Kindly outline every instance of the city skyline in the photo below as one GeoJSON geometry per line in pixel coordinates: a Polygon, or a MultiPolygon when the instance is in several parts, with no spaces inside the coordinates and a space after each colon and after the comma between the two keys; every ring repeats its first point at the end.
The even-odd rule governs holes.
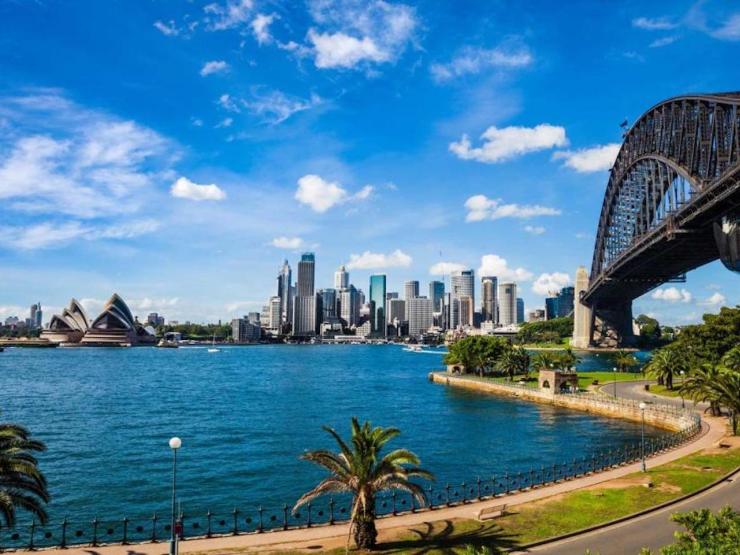
{"type": "MultiPolygon", "coordinates": [[[[465,10],[408,3],[309,2],[294,11],[279,3],[221,1],[217,3],[155,4],[131,10],[120,4],[6,4],[0,8],[0,24],[5,42],[0,106],[0,319],[26,315],[30,304],[41,301],[46,316],[59,312],[74,295],[94,314],[101,309],[111,291],[118,291],[141,316],[154,311],[176,320],[217,321],[259,310],[274,293],[275,267],[305,250],[317,252],[316,284],[330,286],[332,274],[343,263],[366,294],[371,274],[387,274],[386,290],[402,292],[405,281],[418,280],[424,295],[427,283],[460,268],[474,269],[477,288],[483,274],[514,282],[528,312],[543,307],[547,291],[572,284],[578,265],[590,266],[596,227],[610,163],[621,140],[621,121],[632,122],[657,101],[685,92],[738,90],[734,74],[723,70],[738,54],[737,4],[720,2],[628,3],[613,11],[580,1],[553,9],[506,9],[473,3],[465,10]],[[333,55],[321,46],[344,37],[375,46],[372,52],[355,48],[333,55]],[[131,55],[107,39],[139,44],[147,56],[131,55]],[[633,81],[641,85],[611,90],[611,84],[633,81]],[[594,24],[585,29],[580,23],[585,13],[594,24]]],[[[697,322],[703,313],[739,303],[737,278],[716,262],[688,274],[686,283],[666,284],[635,301],[634,314],[647,313],[670,325],[697,322]]]]}

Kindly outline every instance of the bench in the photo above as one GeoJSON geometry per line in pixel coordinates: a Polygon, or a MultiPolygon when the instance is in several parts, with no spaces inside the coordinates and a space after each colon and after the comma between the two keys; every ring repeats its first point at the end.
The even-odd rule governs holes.
{"type": "Polygon", "coordinates": [[[479,510],[477,518],[480,521],[482,521],[502,516],[505,514],[506,509],[507,505],[505,504],[493,506],[479,510]]]}

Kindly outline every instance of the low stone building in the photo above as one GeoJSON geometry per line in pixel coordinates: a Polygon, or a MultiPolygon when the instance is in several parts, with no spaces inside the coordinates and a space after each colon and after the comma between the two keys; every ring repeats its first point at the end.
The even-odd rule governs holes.
{"type": "Polygon", "coordinates": [[[576,372],[571,370],[566,370],[544,369],[539,371],[539,387],[540,391],[553,395],[578,390],[578,377],[576,372]]]}

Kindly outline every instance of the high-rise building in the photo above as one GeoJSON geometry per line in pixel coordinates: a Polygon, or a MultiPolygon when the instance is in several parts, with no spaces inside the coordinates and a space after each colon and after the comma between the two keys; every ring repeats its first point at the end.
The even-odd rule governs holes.
{"type": "Polygon", "coordinates": [[[399,296],[398,292],[387,292],[386,295],[386,301],[389,301],[393,299],[397,299],[400,297],[399,296]]]}
{"type": "Polygon", "coordinates": [[[314,335],[317,330],[317,319],[315,287],[315,257],[313,253],[304,253],[301,257],[298,265],[293,312],[293,335],[302,336],[307,336],[314,335]]]}
{"type": "Polygon", "coordinates": [[[408,319],[409,336],[415,337],[428,331],[433,326],[433,321],[432,300],[425,297],[417,297],[406,299],[408,319]]]}
{"type": "Polygon", "coordinates": [[[459,325],[466,327],[472,327],[474,324],[474,310],[473,299],[468,296],[463,296],[455,300],[459,305],[459,325]]]}
{"type": "Polygon", "coordinates": [[[260,326],[261,322],[261,313],[259,312],[249,312],[247,316],[247,320],[252,324],[255,325],[260,326]]]}
{"type": "Polygon", "coordinates": [[[277,295],[280,299],[280,321],[279,325],[273,327],[284,328],[292,321],[292,302],[293,298],[292,283],[292,276],[291,267],[286,259],[280,270],[277,279],[278,284],[277,295]]]}
{"type": "Polygon", "coordinates": [[[372,308],[372,312],[370,316],[373,333],[383,336],[387,335],[386,334],[386,275],[382,274],[370,275],[369,292],[370,301],[372,308]]]}
{"type": "Polygon", "coordinates": [[[575,291],[574,287],[571,286],[563,288],[555,295],[545,299],[545,311],[546,319],[549,320],[556,318],[566,317],[573,311],[574,307],[575,291]]]}
{"type": "Polygon", "coordinates": [[[525,311],[525,307],[523,298],[516,298],[516,322],[519,324],[524,323],[525,319],[524,315],[525,311]]]}
{"type": "Polygon", "coordinates": [[[481,316],[483,321],[497,322],[497,288],[498,282],[497,277],[489,276],[485,276],[481,278],[481,294],[482,298],[481,305],[481,316]]]}
{"type": "Polygon", "coordinates": [[[444,325],[445,329],[457,329],[460,325],[460,303],[459,299],[453,297],[451,293],[445,293],[444,314],[444,325]]]}
{"type": "Polygon", "coordinates": [[[405,282],[404,287],[404,299],[408,301],[409,299],[414,298],[419,296],[419,282],[415,280],[405,282]]]}
{"type": "Polygon", "coordinates": [[[42,328],[42,315],[41,302],[34,304],[30,307],[30,320],[29,318],[30,327],[37,328],[42,328]]]}
{"type": "Polygon", "coordinates": [[[259,325],[255,325],[249,322],[249,320],[245,318],[240,318],[231,320],[232,334],[232,338],[234,342],[241,343],[245,343],[259,341],[261,334],[261,330],[259,325]]]}
{"type": "Polygon", "coordinates": [[[147,324],[152,326],[156,328],[165,324],[165,319],[162,315],[161,317],[157,312],[153,312],[148,314],[147,319],[147,324]]]}
{"type": "Polygon", "coordinates": [[[263,322],[263,326],[276,331],[280,329],[281,323],[281,300],[279,296],[274,296],[270,298],[268,306],[269,306],[269,318],[267,321],[263,322]]]}
{"type": "Polygon", "coordinates": [[[320,323],[331,321],[337,317],[336,309],[337,305],[337,292],[335,289],[327,288],[319,291],[320,301],[320,308],[319,313],[320,323]]]}
{"type": "Polygon", "coordinates": [[[404,322],[406,317],[406,301],[402,299],[393,298],[388,301],[388,318],[387,320],[389,324],[393,324],[396,319],[400,323],[404,322]]]}
{"type": "Polygon", "coordinates": [[[341,265],[334,275],[334,287],[337,291],[341,291],[349,287],[349,274],[346,270],[345,266],[341,265]]]}
{"type": "Polygon", "coordinates": [[[353,285],[349,285],[348,287],[340,292],[340,306],[341,308],[340,317],[344,322],[346,327],[350,327],[356,325],[359,320],[360,310],[361,305],[360,300],[359,293],[353,285]]]}
{"type": "Polygon", "coordinates": [[[517,287],[515,283],[501,283],[498,287],[499,319],[499,323],[503,326],[508,326],[516,323],[517,309],[516,303],[517,293],[517,287]]]}
{"type": "Polygon", "coordinates": [[[429,298],[432,300],[433,312],[443,312],[444,301],[445,287],[443,282],[439,281],[430,281],[429,286],[429,298]]]}
{"type": "MultiPolygon", "coordinates": [[[[453,272],[451,275],[451,291],[453,299],[461,300],[464,297],[470,297],[473,307],[475,306],[474,279],[474,272],[472,269],[453,272]]],[[[468,319],[459,321],[457,325],[473,325],[473,311],[471,310],[468,319]]]]}

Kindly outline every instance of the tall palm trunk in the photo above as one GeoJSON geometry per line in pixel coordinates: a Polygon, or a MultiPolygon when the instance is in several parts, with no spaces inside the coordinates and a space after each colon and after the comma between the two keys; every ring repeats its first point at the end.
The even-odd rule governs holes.
{"type": "Polygon", "coordinates": [[[375,524],[375,514],[369,512],[364,514],[360,513],[355,524],[354,531],[354,536],[355,542],[358,548],[361,549],[369,550],[374,548],[377,542],[377,530],[375,524]]]}

